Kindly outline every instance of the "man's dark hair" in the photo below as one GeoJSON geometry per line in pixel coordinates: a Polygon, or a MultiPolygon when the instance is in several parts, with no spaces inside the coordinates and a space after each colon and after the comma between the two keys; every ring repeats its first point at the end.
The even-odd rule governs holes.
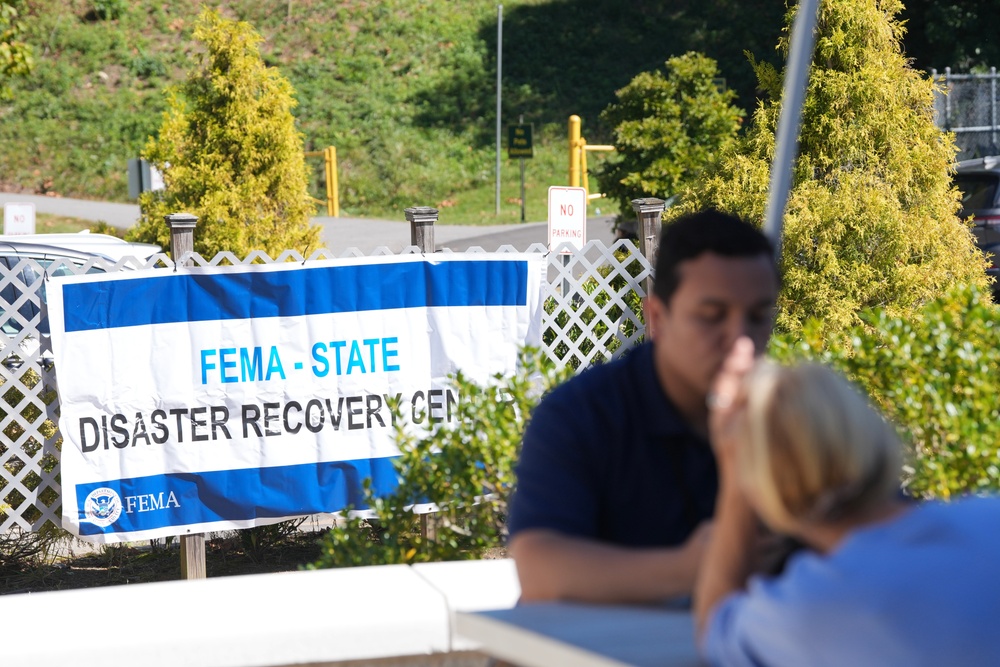
{"type": "MultiPolygon", "coordinates": [[[[696,258],[707,251],[724,257],[743,258],[765,255],[774,264],[774,252],[772,244],[760,230],[740,218],[712,209],[685,215],[664,226],[661,233],[655,269],[654,294],[667,305],[681,282],[678,267],[682,262],[696,258]]],[[[778,275],[777,266],[774,273],[778,275]]]]}

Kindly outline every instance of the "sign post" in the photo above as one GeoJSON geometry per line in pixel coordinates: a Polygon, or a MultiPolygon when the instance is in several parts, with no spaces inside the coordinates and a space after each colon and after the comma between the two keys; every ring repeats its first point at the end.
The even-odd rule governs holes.
{"type": "MultiPolygon", "coordinates": [[[[569,244],[579,251],[586,243],[587,194],[585,188],[573,187],[551,186],[548,191],[548,250],[553,251],[562,244],[569,244]]],[[[569,278],[564,274],[562,285],[562,292],[564,296],[569,292],[569,278]]],[[[571,252],[563,250],[561,254],[563,265],[568,266],[571,252]]]]}
{"type": "Polygon", "coordinates": [[[521,222],[525,222],[525,165],[524,160],[533,158],[532,125],[524,125],[524,116],[520,115],[518,125],[508,126],[508,159],[518,158],[520,163],[520,191],[521,213],[521,222]]]}
{"type": "Polygon", "coordinates": [[[3,233],[6,235],[25,235],[34,234],[36,230],[35,217],[35,205],[32,203],[12,203],[5,204],[4,209],[4,222],[3,233]]]}

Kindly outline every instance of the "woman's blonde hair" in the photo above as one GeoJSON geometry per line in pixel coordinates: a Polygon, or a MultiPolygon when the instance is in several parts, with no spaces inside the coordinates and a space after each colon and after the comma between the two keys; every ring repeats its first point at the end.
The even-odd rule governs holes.
{"type": "Polygon", "coordinates": [[[784,367],[766,361],[758,363],[747,379],[746,437],[739,454],[741,481],[754,500],[763,520],[776,530],[787,530],[797,522],[828,522],[858,514],[889,498],[898,491],[901,466],[901,448],[894,430],[848,381],[825,367],[812,364],[784,367]]]}

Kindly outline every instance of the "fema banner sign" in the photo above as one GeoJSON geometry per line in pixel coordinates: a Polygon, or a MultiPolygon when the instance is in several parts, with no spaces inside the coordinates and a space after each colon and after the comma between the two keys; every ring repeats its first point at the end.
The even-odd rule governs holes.
{"type": "Polygon", "coordinates": [[[453,420],[458,403],[479,397],[458,396],[447,378],[458,369],[484,384],[493,374],[514,372],[519,347],[539,344],[543,258],[539,255],[453,255],[440,257],[404,256],[278,264],[54,277],[48,284],[49,314],[61,405],[63,524],[72,533],[95,542],[113,542],[254,526],[361,504],[361,484],[368,477],[379,494],[396,487],[393,403],[403,419],[419,428],[453,420]]]}

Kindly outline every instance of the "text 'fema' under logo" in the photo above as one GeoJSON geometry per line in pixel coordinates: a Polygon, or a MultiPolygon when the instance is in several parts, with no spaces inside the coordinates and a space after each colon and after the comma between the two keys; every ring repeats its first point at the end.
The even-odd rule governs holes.
{"type": "Polygon", "coordinates": [[[84,503],[85,520],[90,522],[99,527],[107,527],[117,521],[122,512],[122,504],[121,499],[117,492],[107,487],[101,487],[89,493],[84,503]]]}

